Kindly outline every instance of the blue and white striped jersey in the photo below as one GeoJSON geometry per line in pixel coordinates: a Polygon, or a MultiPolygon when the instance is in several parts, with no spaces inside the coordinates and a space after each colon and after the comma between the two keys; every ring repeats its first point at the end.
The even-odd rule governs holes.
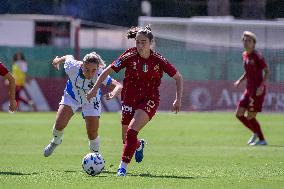
{"type": "MultiPolygon", "coordinates": [[[[101,68],[97,69],[95,74],[93,78],[89,80],[84,77],[81,66],[82,65],[82,61],[76,61],[72,55],[66,55],[66,60],[64,64],[64,68],[66,73],[69,77],[69,79],[66,84],[66,87],[64,91],[66,93],[79,103],[81,104],[94,103],[95,107],[97,105],[96,104],[100,103],[101,95],[101,89],[99,89],[97,94],[95,98],[94,96],[89,102],[86,98],[86,95],[91,88],[92,88],[100,74],[102,73],[103,69],[101,68]]],[[[107,86],[112,83],[112,79],[109,75],[103,82],[104,85],[107,86]]]]}

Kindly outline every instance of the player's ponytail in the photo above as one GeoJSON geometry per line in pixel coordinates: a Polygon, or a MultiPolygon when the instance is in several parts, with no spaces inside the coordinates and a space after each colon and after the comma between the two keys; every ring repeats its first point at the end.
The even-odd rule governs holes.
{"type": "Polygon", "coordinates": [[[149,24],[147,25],[143,28],[144,27],[136,27],[132,26],[127,32],[127,38],[130,39],[135,39],[138,33],[140,33],[147,37],[151,42],[153,38],[152,30],[151,32],[150,24],[149,24]]]}
{"type": "Polygon", "coordinates": [[[127,38],[130,39],[136,38],[137,33],[140,29],[141,28],[137,27],[132,26],[127,32],[127,38]]]}

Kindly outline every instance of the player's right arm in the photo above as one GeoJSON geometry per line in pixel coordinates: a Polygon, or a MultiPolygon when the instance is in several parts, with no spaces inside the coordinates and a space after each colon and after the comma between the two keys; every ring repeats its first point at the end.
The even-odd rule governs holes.
{"type": "Polygon", "coordinates": [[[89,100],[93,97],[95,97],[100,86],[107,77],[113,72],[114,72],[118,73],[121,69],[125,68],[128,63],[129,63],[129,59],[137,54],[137,52],[136,48],[132,48],[127,50],[117,59],[105,69],[104,69],[102,73],[98,78],[95,84],[92,89],[88,92],[86,96],[87,100],[89,100]]]}
{"type": "Polygon", "coordinates": [[[235,80],[234,86],[237,87],[245,80],[246,80],[246,72],[244,72],[240,78],[236,81],[235,80]]]}
{"type": "Polygon", "coordinates": [[[57,70],[59,70],[59,68],[60,64],[64,63],[66,60],[66,56],[62,56],[62,57],[57,56],[53,59],[52,63],[53,67],[57,70]]]}
{"type": "Polygon", "coordinates": [[[103,82],[108,76],[109,75],[113,72],[112,65],[110,65],[105,69],[104,69],[100,76],[98,78],[96,82],[93,87],[86,95],[87,100],[89,100],[93,97],[95,97],[100,86],[103,82]]]}

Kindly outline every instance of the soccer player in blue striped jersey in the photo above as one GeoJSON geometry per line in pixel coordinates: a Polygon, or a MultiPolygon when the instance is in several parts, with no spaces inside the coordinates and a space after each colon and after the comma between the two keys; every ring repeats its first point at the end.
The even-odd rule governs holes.
{"type": "MultiPolygon", "coordinates": [[[[56,56],[53,61],[52,64],[58,71],[60,64],[64,63],[64,67],[65,71],[69,78],[67,82],[61,102],[59,104],[59,109],[58,109],[55,123],[53,127],[53,136],[51,142],[45,147],[44,152],[44,156],[47,157],[51,155],[56,147],[61,144],[62,140],[63,132],[69,121],[76,111],[80,108],[82,109],[82,115],[85,121],[86,125],[87,134],[89,139],[89,144],[90,152],[99,152],[100,140],[98,133],[99,124],[99,120],[101,112],[101,90],[99,90],[95,96],[87,101],[86,95],[91,88],[92,88],[98,77],[102,72],[105,66],[105,64],[101,57],[95,52],[93,52],[84,56],[83,61],[78,61],[74,59],[72,55],[67,55],[60,57],[56,56]]],[[[122,89],[122,85],[120,83],[109,76],[107,76],[103,83],[106,86],[112,89],[112,91],[106,95],[106,99],[111,99],[118,95],[122,89]]]]}

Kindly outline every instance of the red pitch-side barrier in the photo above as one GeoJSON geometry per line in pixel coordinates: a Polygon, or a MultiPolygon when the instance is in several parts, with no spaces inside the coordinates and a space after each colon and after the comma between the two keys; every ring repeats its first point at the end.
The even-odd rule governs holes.
{"type": "MultiPolygon", "coordinates": [[[[182,101],[182,111],[199,111],[216,110],[220,111],[225,110],[231,110],[235,109],[244,89],[244,85],[237,89],[233,85],[233,81],[184,81],[184,91],[182,101]]],[[[46,79],[38,78],[34,80],[33,85],[28,86],[26,91],[27,95],[32,97],[35,102],[35,105],[39,107],[38,110],[41,111],[40,105],[46,103],[47,106],[42,107],[42,111],[56,111],[65,87],[66,79],[58,78],[50,78],[46,79]],[[41,98],[37,98],[38,96],[42,96],[41,98]],[[35,92],[34,90],[40,90],[35,92]]],[[[264,105],[264,111],[284,111],[284,83],[269,83],[267,93],[264,105]]],[[[175,97],[175,82],[172,80],[164,80],[160,86],[161,102],[158,110],[168,111],[171,110],[172,103],[175,97]]],[[[7,88],[4,84],[3,79],[0,82],[0,109],[5,110],[5,106],[7,106],[8,95],[7,88]]],[[[115,105],[111,105],[112,109],[111,111],[115,111],[119,110],[119,101],[115,105]]],[[[104,100],[103,103],[107,103],[104,100]]],[[[106,108],[105,111],[109,111],[106,108]]]]}

